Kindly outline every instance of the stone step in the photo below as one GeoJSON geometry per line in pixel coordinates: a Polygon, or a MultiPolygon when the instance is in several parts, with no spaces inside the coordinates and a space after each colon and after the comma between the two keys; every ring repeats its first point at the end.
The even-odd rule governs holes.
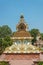
{"type": "Polygon", "coordinates": [[[33,62],[30,60],[12,60],[8,63],[10,63],[10,65],[33,65],[33,62]]]}

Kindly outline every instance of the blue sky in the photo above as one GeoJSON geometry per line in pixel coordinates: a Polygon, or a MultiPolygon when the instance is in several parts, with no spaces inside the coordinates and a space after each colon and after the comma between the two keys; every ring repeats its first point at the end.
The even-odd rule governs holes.
{"type": "Polygon", "coordinates": [[[34,28],[37,28],[41,31],[39,32],[43,32],[43,0],[0,0],[0,26],[4,25],[8,25],[12,30],[12,31],[16,31],[16,26],[19,21],[21,13],[23,13],[26,23],[28,23],[29,29],[30,30],[34,28]]]}

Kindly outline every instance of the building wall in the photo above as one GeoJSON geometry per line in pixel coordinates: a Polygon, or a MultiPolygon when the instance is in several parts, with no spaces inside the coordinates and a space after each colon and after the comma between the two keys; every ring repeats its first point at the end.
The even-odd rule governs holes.
{"type": "Polygon", "coordinates": [[[8,54],[4,53],[3,55],[5,55],[4,59],[9,60],[26,60],[37,59],[37,61],[40,57],[40,53],[30,53],[26,54],[20,53],[22,54],[17,53],[19,54],[15,53],[17,54],[11,53],[6,53],[8,54]]]}
{"type": "MultiPolygon", "coordinates": [[[[3,53],[0,57],[0,61],[4,60],[5,61],[9,61],[10,65],[15,65],[13,64],[18,65],[33,65],[34,64],[34,60],[35,61],[41,60],[40,59],[41,54],[40,56],[41,53],[30,53],[26,54],[28,53],[22,54],[24,53],[18,54],[20,53],[16,54],[18,53],[14,54],[16,53],[3,53]],[[16,64],[16,62],[17,62],[17,63],[16,64]]],[[[43,54],[42,53],[42,55],[43,55],[43,54]]],[[[36,64],[36,63],[35,62],[35,64],[36,64]]]]}

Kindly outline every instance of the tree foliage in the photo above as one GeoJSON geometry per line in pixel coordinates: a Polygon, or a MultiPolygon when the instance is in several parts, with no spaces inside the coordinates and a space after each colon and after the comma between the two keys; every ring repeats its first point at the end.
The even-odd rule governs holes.
{"type": "Polygon", "coordinates": [[[4,26],[0,27],[0,55],[5,49],[5,48],[11,45],[12,45],[12,40],[10,38],[11,34],[12,36],[12,31],[10,27],[7,25],[2,25],[4,26]]]}
{"type": "Polygon", "coordinates": [[[38,65],[43,65],[43,62],[41,60],[40,62],[39,60],[38,65]]]}
{"type": "Polygon", "coordinates": [[[41,33],[41,38],[43,41],[43,33],[41,33]]]}
{"type": "Polygon", "coordinates": [[[7,47],[12,45],[12,41],[9,36],[7,36],[3,39],[3,43],[2,46],[3,44],[3,49],[5,49],[7,47]]]}
{"type": "Polygon", "coordinates": [[[12,31],[8,25],[2,25],[4,26],[0,27],[0,37],[3,38],[7,36],[10,36],[12,33],[12,31]]]}
{"type": "Polygon", "coordinates": [[[8,62],[4,61],[0,61],[0,65],[10,65],[8,62]]]}
{"type": "Polygon", "coordinates": [[[32,45],[35,41],[36,43],[36,38],[39,33],[40,35],[40,33],[38,29],[32,29],[30,32],[32,37],[34,37],[33,41],[32,39],[32,45]]]}
{"type": "Polygon", "coordinates": [[[2,50],[2,39],[0,37],[0,55],[3,51],[2,50]]]}
{"type": "Polygon", "coordinates": [[[0,54],[2,54],[2,53],[5,49],[7,47],[12,45],[12,41],[9,36],[7,36],[2,39],[1,37],[0,42],[0,54]]]}

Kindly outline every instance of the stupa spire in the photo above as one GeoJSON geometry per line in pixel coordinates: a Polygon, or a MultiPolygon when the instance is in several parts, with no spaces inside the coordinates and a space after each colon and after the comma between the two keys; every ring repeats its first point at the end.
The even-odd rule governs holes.
{"type": "Polygon", "coordinates": [[[21,14],[20,18],[24,18],[23,14],[22,16],[21,14]]]}
{"type": "Polygon", "coordinates": [[[20,22],[25,22],[23,14],[21,14],[20,18],[20,22]]]}
{"type": "Polygon", "coordinates": [[[23,14],[20,16],[20,20],[18,24],[17,25],[16,29],[19,31],[26,31],[27,29],[27,24],[25,22],[23,14]]]}

